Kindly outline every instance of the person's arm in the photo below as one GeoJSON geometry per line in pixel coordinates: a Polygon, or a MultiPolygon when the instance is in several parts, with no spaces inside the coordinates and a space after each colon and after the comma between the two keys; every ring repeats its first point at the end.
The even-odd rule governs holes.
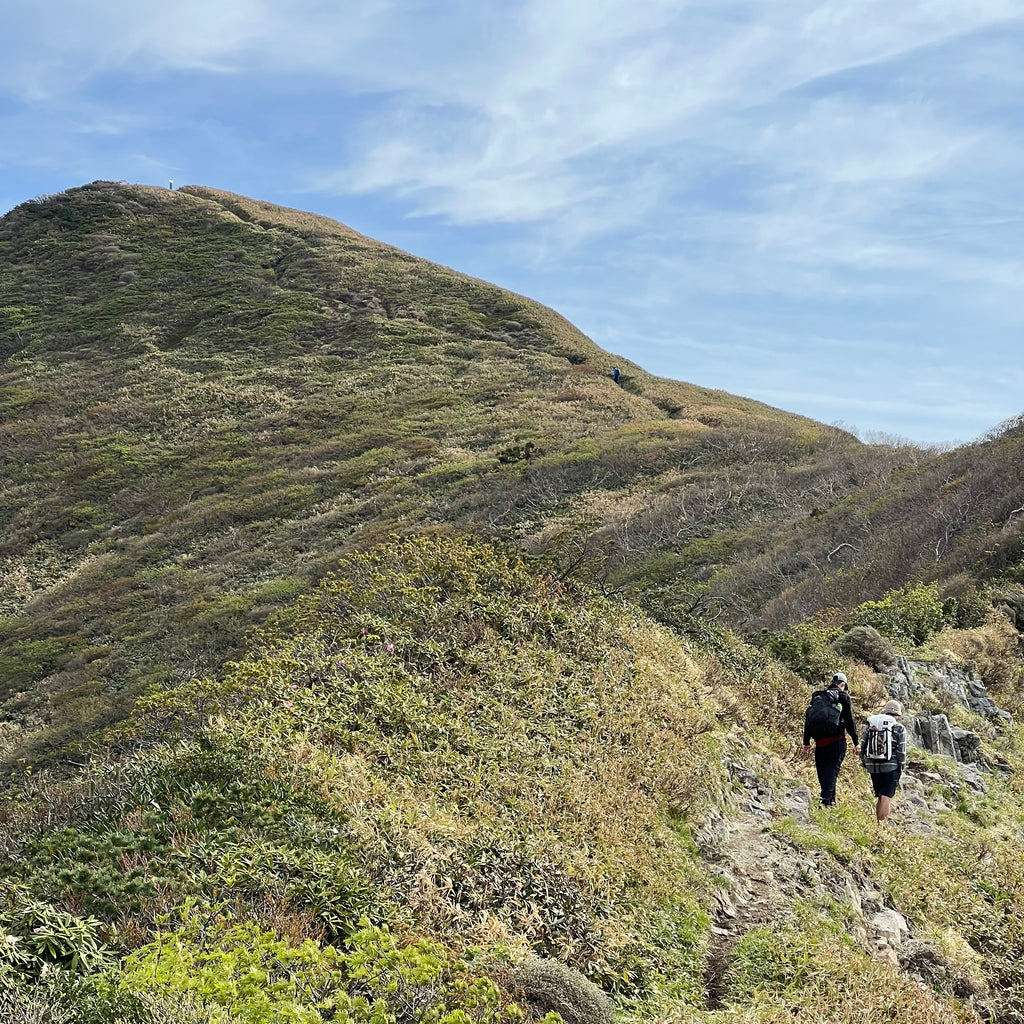
{"type": "Polygon", "coordinates": [[[842,723],[849,734],[855,747],[859,747],[859,740],[856,725],[853,716],[851,699],[848,693],[840,691],[840,700],[842,707],[842,723]]]}
{"type": "Polygon", "coordinates": [[[900,770],[905,766],[906,758],[906,728],[901,724],[896,732],[896,744],[895,759],[900,770]]]}

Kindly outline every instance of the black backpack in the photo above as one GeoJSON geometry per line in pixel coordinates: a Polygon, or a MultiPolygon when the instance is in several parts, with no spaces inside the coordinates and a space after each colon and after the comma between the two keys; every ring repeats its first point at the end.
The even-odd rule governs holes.
{"type": "Polygon", "coordinates": [[[805,714],[805,728],[808,735],[816,739],[837,735],[841,735],[842,706],[837,688],[815,691],[805,714]]]}

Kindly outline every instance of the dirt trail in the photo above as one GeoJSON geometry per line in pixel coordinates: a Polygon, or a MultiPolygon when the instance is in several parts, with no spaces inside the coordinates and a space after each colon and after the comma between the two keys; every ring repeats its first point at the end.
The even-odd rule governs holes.
{"type": "Polygon", "coordinates": [[[851,932],[867,944],[870,932],[865,917],[883,909],[882,896],[852,868],[842,866],[827,852],[796,849],[786,838],[770,830],[777,813],[791,814],[807,825],[813,794],[803,785],[778,798],[751,770],[734,762],[729,771],[740,791],[729,816],[713,815],[695,835],[702,854],[722,881],[715,895],[717,905],[705,967],[708,1010],[720,1009],[724,993],[724,982],[733,947],[751,929],[788,923],[796,900],[826,896],[851,906],[851,932]]]}

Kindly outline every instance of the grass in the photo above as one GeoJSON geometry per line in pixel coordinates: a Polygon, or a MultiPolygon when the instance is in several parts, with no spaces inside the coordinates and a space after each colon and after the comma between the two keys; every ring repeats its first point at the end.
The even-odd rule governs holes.
{"type": "Polygon", "coordinates": [[[203,1023],[347,1020],[493,1022],[539,1018],[515,979],[532,955],[556,959],[569,980],[586,977],[611,997],[622,1020],[785,1020],[907,1019],[919,1023],[1018,1019],[1024,907],[1017,824],[1022,814],[1015,726],[984,744],[986,757],[1002,756],[1012,773],[990,778],[988,795],[947,812],[933,834],[877,829],[864,773],[852,764],[841,780],[839,807],[802,823],[778,817],[774,835],[823,856],[824,877],[849,875],[906,916],[929,951],[924,984],[872,958],[846,927],[857,918],[844,885],[820,899],[780,890],[772,924],[750,927],[724,950],[717,1009],[706,1008],[705,958],[714,948],[714,894],[723,880],[693,837],[707,815],[736,806],[728,766],[738,757],[777,793],[810,780],[814,769],[792,755],[781,729],[798,719],[807,694],[803,681],[725,630],[687,639],[644,616],[636,606],[561,580],[507,547],[433,532],[352,553],[312,591],[298,590],[221,672],[155,691],[108,736],[103,755],[65,782],[32,772],[0,809],[0,923],[17,939],[0,962],[0,989],[10,1003],[41,999],[53,1019],[91,1006],[112,1024],[158,1024],[157,997],[175,996],[203,1023]],[[65,988],[38,988],[43,963],[60,977],[65,988]]]}

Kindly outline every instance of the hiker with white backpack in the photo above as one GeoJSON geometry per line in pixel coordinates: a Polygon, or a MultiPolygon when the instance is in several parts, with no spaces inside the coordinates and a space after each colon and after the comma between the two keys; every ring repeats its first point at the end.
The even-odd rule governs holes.
{"type": "Polygon", "coordinates": [[[861,762],[871,776],[876,801],[876,819],[879,824],[886,822],[890,814],[891,806],[906,760],[906,730],[902,723],[903,708],[899,700],[891,699],[884,704],[881,712],[869,717],[861,749],[861,762]]]}
{"type": "Polygon", "coordinates": [[[821,806],[826,807],[835,806],[836,786],[840,769],[847,751],[846,734],[850,735],[856,752],[860,752],[856,726],[853,717],[847,679],[844,673],[838,672],[833,675],[828,687],[814,692],[805,715],[803,742],[804,753],[810,755],[810,742],[813,737],[815,763],[821,794],[821,806]]]}

